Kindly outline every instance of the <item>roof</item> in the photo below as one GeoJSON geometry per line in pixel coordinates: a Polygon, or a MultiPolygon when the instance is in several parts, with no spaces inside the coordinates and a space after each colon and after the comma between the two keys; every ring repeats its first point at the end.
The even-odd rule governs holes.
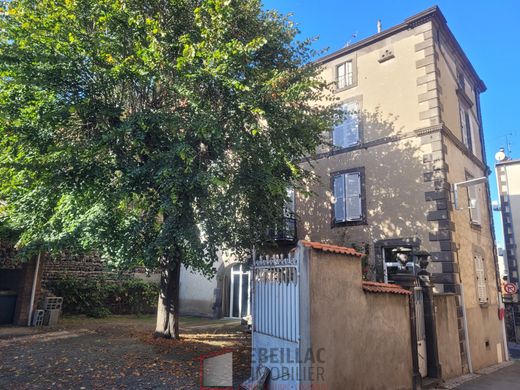
{"type": "Polygon", "coordinates": [[[448,39],[452,44],[462,63],[468,70],[475,80],[477,88],[480,92],[484,92],[487,88],[479,76],[458,42],[447,25],[447,21],[438,6],[434,6],[408,18],[402,23],[361,40],[355,43],[338,50],[319,59],[315,62],[322,64],[335,59],[349,53],[351,53],[405,30],[410,29],[427,22],[431,20],[435,20],[439,26],[443,29],[446,34],[448,39]]]}
{"type": "Polygon", "coordinates": [[[495,162],[496,166],[507,165],[511,165],[520,163],[520,159],[505,159],[507,160],[499,161],[495,162]]]}
{"type": "Polygon", "coordinates": [[[362,287],[366,292],[377,293],[388,293],[406,295],[412,295],[411,291],[406,290],[398,285],[385,283],[374,282],[366,281],[362,281],[362,287]]]}
{"type": "Polygon", "coordinates": [[[352,248],[332,245],[328,244],[321,243],[301,240],[303,246],[312,248],[316,250],[320,250],[326,252],[330,252],[340,254],[352,255],[353,256],[361,257],[364,255],[352,248]]]}

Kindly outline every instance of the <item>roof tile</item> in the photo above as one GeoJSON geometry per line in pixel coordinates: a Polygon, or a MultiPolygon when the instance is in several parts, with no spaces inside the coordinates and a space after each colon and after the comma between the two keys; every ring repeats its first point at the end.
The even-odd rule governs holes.
{"type": "Polygon", "coordinates": [[[363,281],[362,284],[363,290],[374,293],[389,293],[405,295],[412,295],[411,291],[406,290],[398,285],[385,283],[373,282],[367,281],[363,281]]]}
{"type": "Polygon", "coordinates": [[[338,246],[327,244],[302,240],[300,242],[306,247],[310,247],[314,249],[319,250],[326,252],[330,252],[334,253],[351,255],[354,256],[361,257],[364,255],[361,253],[356,251],[355,249],[351,248],[338,246]]]}

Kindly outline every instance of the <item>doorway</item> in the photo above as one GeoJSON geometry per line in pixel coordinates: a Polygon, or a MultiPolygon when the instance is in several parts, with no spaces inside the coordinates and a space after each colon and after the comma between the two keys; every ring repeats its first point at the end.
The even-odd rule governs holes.
{"type": "Polygon", "coordinates": [[[236,264],[232,266],[230,276],[230,291],[229,318],[241,318],[250,315],[250,296],[251,274],[251,270],[246,270],[244,264],[236,264]]]}

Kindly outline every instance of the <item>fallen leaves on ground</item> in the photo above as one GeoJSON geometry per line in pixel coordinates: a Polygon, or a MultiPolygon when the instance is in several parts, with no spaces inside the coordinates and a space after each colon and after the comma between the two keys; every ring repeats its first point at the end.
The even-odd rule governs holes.
{"type": "Polygon", "coordinates": [[[152,332],[148,330],[120,327],[115,322],[112,326],[106,326],[93,332],[83,334],[78,337],[67,339],[54,339],[42,342],[36,340],[22,343],[13,343],[3,347],[0,356],[0,388],[33,389],[140,389],[157,388],[168,389],[199,388],[200,356],[232,351],[235,383],[239,383],[249,376],[250,368],[250,336],[237,328],[210,329],[210,331],[188,332],[182,335],[181,340],[172,340],[153,337],[152,332]]]}

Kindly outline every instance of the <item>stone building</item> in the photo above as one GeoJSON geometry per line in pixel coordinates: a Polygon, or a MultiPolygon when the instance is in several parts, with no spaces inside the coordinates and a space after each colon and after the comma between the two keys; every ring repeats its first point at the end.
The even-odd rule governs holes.
{"type": "MultiPolygon", "coordinates": [[[[504,242],[505,250],[503,254],[508,271],[507,276],[509,282],[519,285],[520,279],[519,270],[520,246],[520,159],[511,159],[501,150],[496,155],[497,161],[495,166],[497,178],[497,182],[500,199],[500,207],[504,236],[504,242]]],[[[508,335],[511,341],[520,341],[520,307],[517,293],[513,294],[507,294],[506,297],[508,318],[511,325],[508,329],[510,330],[508,335]]]]}
{"type": "MultiPolygon", "coordinates": [[[[480,103],[480,95],[486,87],[452,33],[439,7],[433,7],[407,19],[402,23],[341,49],[318,60],[322,67],[322,76],[334,86],[334,94],[346,113],[346,119],[324,136],[323,146],[302,165],[314,173],[317,180],[308,182],[305,194],[296,193],[287,217],[288,230],[275,237],[282,248],[291,249],[299,239],[355,248],[365,253],[362,263],[363,279],[394,284],[394,275],[402,270],[418,273],[414,253],[425,250],[431,255],[428,270],[435,287],[433,301],[437,315],[434,347],[437,351],[436,374],[444,379],[500,363],[507,358],[502,322],[499,318],[499,281],[497,277],[497,262],[487,180],[490,171],[486,162],[480,103]],[[456,208],[453,188],[455,184],[459,185],[456,208]],[[467,185],[474,178],[476,183],[467,185]]],[[[230,286],[225,282],[230,267],[221,267],[221,275],[210,281],[184,273],[181,277],[181,308],[205,307],[208,314],[229,316],[230,286]],[[191,292],[196,291],[201,293],[191,302],[191,292]]]]}
{"type": "Polygon", "coordinates": [[[431,254],[431,262],[428,267],[437,295],[445,294],[454,297],[453,315],[457,318],[457,329],[450,329],[455,347],[447,369],[454,375],[502,362],[506,355],[501,321],[497,314],[499,307],[496,256],[487,181],[461,188],[458,192],[458,208],[454,207],[453,185],[488,176],[479,97],[486,88],[449,28],[441,11],[435,6],[407,19],[402,23],[334,52],[319,60],[323,68],[322,76],[334,86],[334,93],[346,114],[346,119],[325,135],[324,145],[305,167],[315,173],[318,180],[307,185],[313,196],[296,195],[297,238],[364,249],[367,255],[364,267],[365,279],[392,283],[394,274],[404,267],[414,273],[413,253],[423,249],[431,254]],[[404,259],[397,254],[408,251],[404,259]]]}

